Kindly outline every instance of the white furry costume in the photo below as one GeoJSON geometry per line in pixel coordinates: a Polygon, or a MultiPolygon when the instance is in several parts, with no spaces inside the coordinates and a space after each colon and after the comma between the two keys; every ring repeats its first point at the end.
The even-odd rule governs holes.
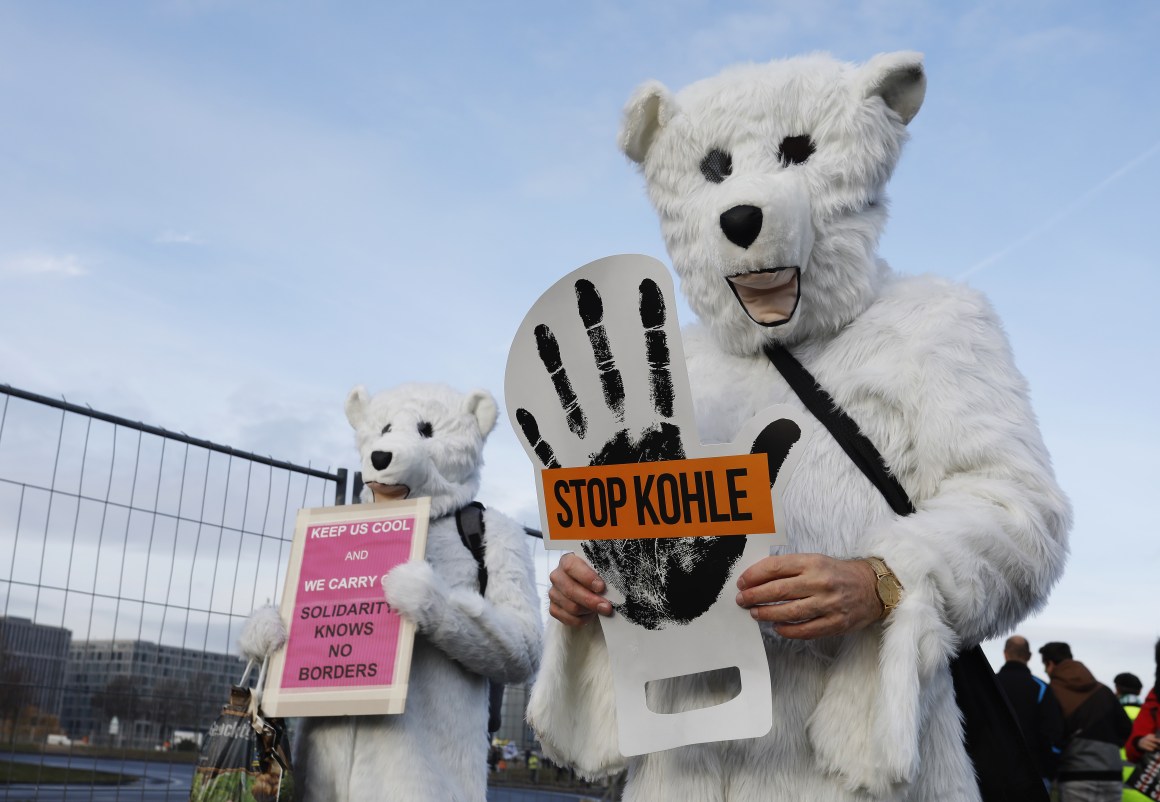
{"type": "MultiPolygon", "coordinates": [[[[882,556],[906,588],[900,605],[885,621],[848,636],[792,642],[764,629],[774,698],[774,729],[762,738],[682,747],[625,761],[619,752],[608,658],[599,626],[568,629],[552,621],[529,715],[549,756],[594,777],[629,767],[625,800],[720,802],[727,800],[886,800],[969,802],[979,798],[962,735],[947,662],[959,648],[1005,632],[1043,603],[1064,565],[1071,510],[1058,486],[1000,323],[979,293],[934,277],[898,278],[874,253],[886,217],[883,190],[925,91],[920,55],[899,52],[854,67],[820,56],[735,68],[673,95],[657,82],[641,86],[626,108],[620,146],[641,167],[684,293],[702,323],[685,331],[685,351],[703,441],[727,442],[753,413],[773,403],[805,408],[761,351],[766,342],[783,342],[874,442],[918,508],[914,515],[897,517],[823,426],[815,428],[777,511],[790,543],[784,552],[816,552],[840,558],[882,556]],[[801,300],[787,295],[747,312],[727,280],[766,269],[755,286],[788,266],[801,300]],[[728,211],[741,209],[747,217],[742,232],[726,232],[728,211]]],[[[682,693],[722,693],[686,685],[682,693]]]]}
{"type": "MultiPolygon", "coordinates": [[[[362,716],[303,719],[296,736],[295,775],[297,797],[308,802],[485,802],[488,699],[486,676],[504,682],[522,682],[535,673],[541,650],[541,625],[527,536],[518,523],[491,508],[484,512],[485,565],[489,574],[485,597],[478,594],[477,562],[458,535],[454,513],[473,499],[479,488],[483,443],[499,414],[494,399],[483,390],[464,395],[442,385],[408,384],[369,398],[360,386],[347,400],[347,415],[358,436],[364,480],[386,494],[432,497],[425,561],[396,566],[384,582],[388,603],[417,624],[405,714],[393,716],[362,716]]],[[[280,647],[286,635],[278,614],[270,608],[253,616],[239,642],[244,654],[260,657],[280,647]]]]}

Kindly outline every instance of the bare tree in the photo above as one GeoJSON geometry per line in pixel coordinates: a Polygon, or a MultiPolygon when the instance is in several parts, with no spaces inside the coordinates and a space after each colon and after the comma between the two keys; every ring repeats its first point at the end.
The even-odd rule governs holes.
{"type": "Polygon", "coordinates": [[[17,726],[20,714],[28,698],[28,687],[24,680],[24,670],[9,654],[6,647],[0,648],[0,723],[8,722],[11,742],[15,741],[17,726]]]}
{"type": "Polygon", "coordinates": [[[229,699],[230,685],[223,685],[209,674],[204,672],[198,672],[192,677],[187,690],[188,697],[192,708],[189,722],[200,730],[208,729],[229,699]]]}
{"type": "Polygon", "coordinates": [[[178,726],[187,724],[195,718],[195,707],[188,684],[171,678],[160,680],[153,688],[151,694],[150,715],[159,725],[159,738],[163,741],[171,741],[171,730],[178,726]]]}
{"type": "Polygon", "coordinates": [[[94,709],[100,711],[109,719],[116,717],[123,722],[134,721],[145,708],[145,699],[141,680],[130,675],[119,674],[111,678],[104,688],[94,693],[91,704],[94,709]]]}

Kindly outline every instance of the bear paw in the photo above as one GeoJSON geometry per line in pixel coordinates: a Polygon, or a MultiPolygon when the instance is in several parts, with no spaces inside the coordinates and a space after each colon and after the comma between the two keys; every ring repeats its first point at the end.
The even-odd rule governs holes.
{"type": "Polygon", "coordinates": [[[265,606],[254,611],[246,622],[238,640],[238,645],[242,655],[248,659],[261,662],[283,646],[287,639],[287,630],[278,610],[275,606],[265,606]]]}
{"type": "Polygon", "coordinates": [[[394,609],[415,621],[422,630],[433,616],[434,611],[443,605],[448,589],[426,561],[420,560],[400,564],[393,569],[384,577],[383,586],[388,604],[394,609]]]}

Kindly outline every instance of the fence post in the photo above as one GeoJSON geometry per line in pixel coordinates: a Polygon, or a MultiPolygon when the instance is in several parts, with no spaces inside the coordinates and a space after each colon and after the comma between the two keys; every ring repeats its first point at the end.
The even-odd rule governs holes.
{"type": "Polygon", "coordinates": [[[347,484],[348,470],[345,468],[338,468],[336,471],[335,505],[338,506],[345,505],[347,496],[347,484]]]}

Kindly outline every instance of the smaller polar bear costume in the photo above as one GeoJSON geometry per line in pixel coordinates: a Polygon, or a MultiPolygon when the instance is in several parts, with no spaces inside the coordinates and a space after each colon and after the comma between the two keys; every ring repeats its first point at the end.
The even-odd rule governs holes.
{"type": "MultiPolygon", "coordinates": [[[[762,626],[772,683],[774,727],[762,738],[693,745],[626,759],[619,752],[608,655],[599,625],[571,629],[551,620],[541,669],[527,712],[548,756],[593,777],[628,768],[627,802],[867,802],[978,802],[948,665],[955,653],[1008,630],[1044,603],[1065,562],[1070,516],[1000,322],[981,294],[939,278],[897,276],[875,253],[886,216],[885,187],[926,91],[921,55],[895,52],[852,66],[821,55],[737,67],[673,94],[656,81],[643,85],[627,105],[619,144],[640,165],[684,294],[701,322],[682,333],[698,426],[704,442],[729,442],[754,413],[776,403],[809,413],[763,352],[775,344],[789,349],[874,443],[918,510],[897,516],[824,427],[815,427],[783,492],[778,514],[789,544],[774,553],[817,553],[843,559],[882,557],[906,588],[899,605],[884,621],[842,636],[794,641],[762,626]]],[[[726,691],[699,677],[682,677],[679,699],[703,697],[704,706],[729,699],[726,691]]]]}
{"type": "MultiPolygon", "coordinates": [[[[379,499],[430,496],[431,514],[425,561],[401,564],[389,573],[383,584],[388,604],[417,624],[405,713],[397,715],[304,718],[297,734],[295,771],[296,795],[305,802],[485,802],[487,773],[488,678],[507,683],[527,681],[537,670],[541,646],[541,622],[528,541],[522,526],[491,508],[483,515],[487,588],[482,597],[478,590],[478,563],[458,535],[455,513],[473,500],[479,488],[484,440],[496,424],[498,409],[492,395],[480,389],[465,395],[439,384],[406,384],[369,398],[362,386],[352,391],[346,403],[347,418],[355,429],[367,489],[379,499]]],[[[286,631],[276,610],[266,607],[251,618],[238,642],[244,655],[260,659],[282,646],[286,631]]]]}

